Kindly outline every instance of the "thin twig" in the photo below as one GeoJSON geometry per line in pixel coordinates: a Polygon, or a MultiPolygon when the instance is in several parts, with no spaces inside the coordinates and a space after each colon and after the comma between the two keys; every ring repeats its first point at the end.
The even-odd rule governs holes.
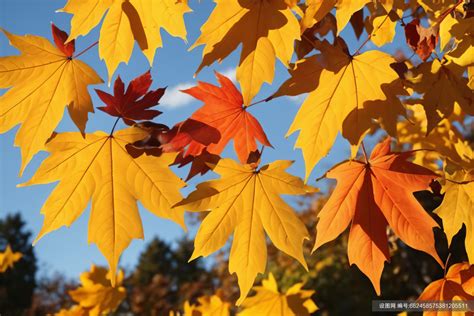
{"type": "Polygon", "coordinates": [[[76,58],[87,52],[89,50],[95,46],[100,42],[98,41],[95,42],[80,52],[73,57],[76,58]]]}

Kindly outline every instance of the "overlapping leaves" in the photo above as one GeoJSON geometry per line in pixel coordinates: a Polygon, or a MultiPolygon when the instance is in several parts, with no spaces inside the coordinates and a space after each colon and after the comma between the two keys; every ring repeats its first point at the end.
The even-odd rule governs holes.
{"type": "Polygon", "coordinates": [[[55,316],[70,316],[74,315],[95,316],[103,315],[115,311],[126,296],[126,289],[122,285],[124,273],[121,269],[116,278],[113,278],[111,272],[104,268],[92,265],[90,270],[81,274],[80,278],[81,286],[68,292],[75,304],[70,308],[59,311],[55,316]],[[110,286],[112,278],[116,280],[115,287],[110,286]]]}
{"type": "Polygon", "coordinates": [[[67,35],[52,24],[52,28],[55,46],[46,39],[38,36],[29,35],[21,36],[15,35],[3,30],[11,45],[21,51],[21,55],[15,56],[0,57],[0,88],[10,89],[0,97],[0,133],[4,133],[21,123],[15,141],[15,145],[21,147],[22,160],[20,175],[26,166],[35,154],[44,148],[45,143],[61,120],[66,106],[72,119],[79,129],[84,132],[89,113],[93,111],[92,102],[87,89],[89,85],[101,83],[102,81],[93,69],[81,61],[74,58],[74,41],[65,44],[67,35]]]}
{"type": "Polygon", "coordinates": [[[183,15],[190,10],[186,1],[164,0],[157,1],[151,0],[90,0],[86,1],[80,0],[69,0],[66,5],[61,11],[74,15],[71,21],[71,33],[68,40],[73,40],[88,33],[101,22],[102,18],[105,17],[101,27],[99,42],[99,55],[106,63],[109,75],[109,81],[120,63],[129,61],[136,41],[152,66],[156,49],[163,46],[160,31],[161,27],[172,35],[186,39],[186,32],[183,15]]]}
{"type": "Polygon", "coordinates": [[[167,167],[174,161],[176,154],[164,154],[159,157],[143,155],[137,158],[131,157],[126,150],[126,145],[143,138],[146,133],[136,128],[129,128],[110,134],[99,132],[83,135],[73,132],[57,134],[47,143],[46,150],[51,154],[41,165],[34,176],[23,185],[43,184],[59,181],[59,183],[50,195],[40,211],[45,217],[43,226],[36,240],[37,241],[45,235],[63,226],[70,226],[84,211],[91,199],[92,203],[89,225],[88,241],[96,244],[107,259],[114,277],[120,255],[134,238],[143,238],[143,229],[136,201],[140,200],[143,206],[158,216],[173,220],[184,227],[184,213],[171,207],[182,199],[179,191],[185,184],[167,167]]]}
{"type": "Polygon", "coordinates": [[[298,218],[292,209],[279,195],[283,194],[300,195],[316,191],[313,187],[305,186],[302,180],[284,171],[293,163],[289,161],[276,161],[257,169],[254,163],[242,165],[230,159],[221,159],[213,170],[222,177],[217,180],[213,180],[199,184],[195,191],[177,205],[181,206],[190,211],[211,211],[203,221],[195,238],[195,248],[191,260],[201,256],[208,256],[224,246],[230,235],[234,234],[229,261],[229,272],[237,274],[241,294],[238,304],[242,302],[251,288],[257,274],[265,271],[267,257],[265,231],[275,246],[296,259],[306,268],[306,263],[303,256],[303,241],[309,237],[305,226],[298,218]]]}
{"type": "MultiPolygon", "coordinates": [[[[0,132],[4,133],[21,124],[14,144],[21,147],[23,161],[21,171],[38,151],[46,149],[50,154],[27,185],[60,181],[42,208],[46,220],[38,238],[64,225],[71,226],[92,200],[88,240],[97,244],[106,257],[114,276],[120,255],[133,238],[144,237],[136,200],[157,215],[183,224],[183,207],[191,211],[210,211],[197,232],[193,257],[206,256],[220,249],[233,233],[229,268],[238,278],[242,302],[250,290],[257,274],[266,271],[266,233],[275,246],[305,265],[301,244],[308,236],[305,228],[282,198],[281,194],[300,195],[315,191],[299,179],[284,172],[292,163],[280,160],[258,169],[258,145],[271,146],[262,126],[248,110],[264,83],[270,83],[274,80],[276,58],[289,70],[291,76],[271,98],[308,93],[287,134],[299,133],[295,146],[302,149],[306,167],[306,180],[319,161],[328,154],[339,132],[350,142],[354,158],[363,137],[381,127],[417,152],[392,153],[389,139],[377,145],[367,161],[350,160],[334,167],[326,175],[338,181],[335,191],[319,215],[315,249],[338,236],[351,222],[348,253],[350,262],[356,264],[370,279],[380,295],[380,278],[385,262],[389,260],[386,231],[387,225],[407,245],[430,254],[442,265],[434,246],[433,230],[437,225],[415,200],[413,192],[426,189],[434,179],[440,178],[445,198],[435,213],[441,218],[449,243],[462,227],[466,227],[466,251],[472,264],[473,151],[463,134],[465,119],[474,114],[472,76],[474,67],[472,13],[458,2],[442,1],[307,0],[304,4],[291,0],[219,0],[192,48],[203,45],[203,58],[198,70],[224,59],[241,46],[237,76],[242,92],[226,77],[216,74],[220,86],[202,82],[184,92],[203,102],[203,106],[189,117],[171,127],[153,120],[162,112],[151,108],[158,103],[165,89],[150,90],[152,82],[150,71],[132,81],[127,88],[120,77],[115,81],[114,94],[96,90],[105,106],[100,109],[133,127],[110,133],[85,133],[88,113],[93,111],[87,86],[103,82],[92,69],[75,58],[75,39],[88,33],[100,23],[99,54],[107,66],[110,81],[119,64],[129,62],[135,41],[152,65],[157,48],[162,46],[161,27],[173,36],[186,37],[183,15],[190,10],[186,1],[162,0],[69,0],[62,11],[73,14],[70,36],[53,26],[54,45],[42,37],[14,35],[4,31],[11,44],[21,51],[21,56],[0,57],[0,88],[8,90],[0,98],[0,132]],[[182,166],[191,164],[189,178],[213,168],[222,178],[199,184],[194,192],[182,201],[179,191],[185,184],[168,169],[172,163],[182,166]],[[366,43],[382,46],[394,41],[398,23],[404,27],[408,47],[413,50],[413,56],[393,56],[379,50],[367,50],[366,43]],[[81,133],[53,133],[66,107],[81,133]],[[350,23],[359,39],[366,32],[367,38],[358,48],[352,49],[338,36],[350,23]],[[219,157],[232,140],[240,163],[219,157]],[[398,122],[406,107],[416,110],[410,121],[398,122]],[[295,49],[299,60],[291,64],[295,49]],[[437,171],[441,177],[424,167],[437,171]]],[[[453,265],[444,279],[429,285],[419,299],[436,299],[471,298],[469,265],[453,265]]],[[[259,304],[266,298],[282,307],[282,314],[291,314],[288,297],[299,291],[299,285],[282,296],[271,276],[249,301],[248,311],[263,312],[276,304],[259,304]]],[[[200,302],[201,309],[227,311],[229,305],[215,296],[200,302]]],[[[69,312],[90,313],[92,306],[82,304],[69,312]]],[[[99,299],[98,306],[108,300],[101,293],[88,295],[99,299]]],[[[304,305],[310,294],[304,291],[298,302],[304,305]]],[[[75,291],[80,302],[89,290],[75,291]]],[[[113,310],[100,307],[97,313],[113,310]]]]}
{"type": "MultiPolygon", "coordinates": [[[[434,281],[425,288],[419,297],[417,301],[470,301],[474,299],[474,268],[467,263],[457,263],[450,267],[444,278],[434,281]]],[[[451,315],[452,311],[446,311],[428,311],[429,315],[451,315]]],[[[454,315],[456,312],[453,311],[454,315]]]]}
{"type": "Polygon", "coordinates": [[[323,53],[299,61],[291,73],[291,77],[277,92],[274,96],[287,95],[294,95],[309,92],[308,96],[303,103],[294,120],[287,135],[300,131],[295,146],[302,149],[306,167],[306,179],[319,160],[328,154],[339,132],[357,149],[361,140],[373,125],[372,119],[383,118],[386,124],[396,125],[397,114],[403,113],[403,108],[396,95],[405,93],[396,73],[390,66],[395,61],[391,55],[378,51],[369,51],[359,55],[352,56],[348,53],[345,44],[339,41],[339,45],[333,46],[326,42],[321,42],[317,48],[323,53]]]}
{"type": "Polygon", "coordinates": [[[203,52],[203,59],[199,67],[198,71],[216,61],[222,60],[240,45],[242,45],[239,64],[237,68],[237,79],[240,83],[243,93],[243,103],[248,107],[264,82],[269,83],[273,81],[275,69],[275,62],[277,58],[287,67],[293,54],[293,42],[300,37],[298,20],[287,5],[284,0],[255,1],[251,0],[216,0],[216,7],[201,29],[201,34],[192,47],[205,45],[203,52]]]}
{"type": "Polygon", "coordinates": [[[272,273],[270,273],[267,279],[262,280],[262,286],[253,287],[257,294],[248,298],[242,303],[243,311],[237,314],[240,316],[263,315],[288,316],[308,316],[315,312],[318,309],[311,297],[315,292],[311,290],[302,290],[303,284],[299,283],[295,284],[286,291],[286,293],[280,293],[278,290],[278,286],[272,273]]]}
{"type": "Polygon", "coordinates": [[[439,264],[443,265],[436,251],[433,228],[439,225],[429,216],[415,198],[412,193],[416,191],[426,190],[437,175],[431,171],[408,161],[412,153],[393,153],[390,149],[390,137],[375,147],[370,157],[364,162],[353,160],[342,163],[329,171],[325,176],[337,180],[337,186],[330,198],[318,215],[317,233],[314,250],[337,237],[351,224],[350,229],[348,247],[349,262],[358,266],[361,271],[369,277],[377,293],[380,294],[380,279],[385,262],[390,260],[386,228],[389,225],[396,235],[408,245],[431,255],[439,264]]]}

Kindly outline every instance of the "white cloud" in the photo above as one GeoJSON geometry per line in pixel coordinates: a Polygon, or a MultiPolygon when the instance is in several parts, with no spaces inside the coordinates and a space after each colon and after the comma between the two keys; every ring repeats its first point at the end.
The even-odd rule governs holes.
{"type": "MultiPolygon", "coordinates": [[[[186,82],[167,88],[165,93],[160,102],[160,106],[166,108],[173,109],[183,107],[188,105],[192,103],[195,99],[191,96],[187,94],[180,91],[181,90],[188,89],[196,85],[196,82],[186,82]]],[[[219,73],[231,79],[235,84],[236,80],[236,68],[228,68],[219,73]]]]}
{"type": "Polygon", "coordinates": [[[232,82],[236,83],[236,68],[229,68],[227,69],[226,69],[221,72],[220,73],[225,76],[232,80],[232,82]]]}
{"type": "Polygon", "coordinates": [[[193,97],[187,94],[180,91],[181,90],[189,89],[196,84],[193,82],[185,82],[187,83],[182,83],[172,87],[166,89],[166,91],[164,95],[160,101],[160,106],[167,108],[177,108],[189,105],[195,100],[193,97]]]}

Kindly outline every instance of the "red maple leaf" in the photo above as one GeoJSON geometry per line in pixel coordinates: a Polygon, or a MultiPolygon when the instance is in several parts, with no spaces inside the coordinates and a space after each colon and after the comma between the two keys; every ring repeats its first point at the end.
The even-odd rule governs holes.
{"type": "Polygon", "coordinates": [[[242,96],[230,79],[216,72],[220,87],[204,82],[199,82],[198,86],[182,91],[204,102],[203,106],[188,119],[177,124],[172,129],[166,128],[160,124],[137,124],[149,132],[149,137],[130,145],[126,148],[133,157],[145,153],[149,155],[159,155],[163,152],[180,152],[174,164],[180,167],[192,163],[188,179],[198,174],[203,174],[210,170],[209,164],[215,164],[226,145],[233,139],[236,153],[242,163],[246,163],[252,153],[257,152],[257,141],[266,146],[271,146],[259,122],[249,113],[244,105],[242,96]]]}
{"type": "Polygon", "coordinates": [[[416,18],[404,26],[405,32],[406,40],[408,44],[424,62],[427,60],[436,46],[438,41],[438,31],[433,28],[425,28],[420,25],[420,20],[416,18]]]}
{"type": "Polygon", "coordinates": [[[111,95],[103,91],[96,89],[96,91],[100,99],[105,103],[106,107],[99,107],[99,109],[113,116],[122,118],[126,124],[131,125],[135,124],[136,121],[151,120],[163,112],[156,110],[151,110],[150,108],[158,104],[165,91],[165,88],[161,88],[154,90],[148,91],[152,83],[150,71],[147,72],[131,81],[126,90],[123,82],[119,76],[116,80],[114,86],[114,95],[111,95]]]}
{"type": "Polygon", "coordinates": [[[135,125],[145,131],[149,134],[143,139],[127,145],[127,150],[131,156],[135,158],[143,154],[159,156],[164,152],[180,152],[173,164],[182,167],[191,163],[191,167],[187,180],[198,174],[203,174],[210,170],[209,164],[215,165],[220,158],[218,155],[208,153],[205,148],[212,143],[217,143],[220,138],[220,134],[218,130],[204,123],[192,119],[188,119],[177,124],[171,129],[164,125],[146,121],[135,125]]]}
{"type": "Polygon", "coordinates": [[[195,176],[199,174],[203,175],[213,168],[210,166],[216,165],[220,159],[219,155],[212,154],[208,152],[205,148],[199,155],[195,156],[189,156],[191,155],[184,156],[182,152],[177,156],[173,165],[177,165],[180,168],[188,164],[191,164],[190,170],[186,179],[187,181],[195,176]]]}
{"type": "Polygon", "coordinates": [[[75,40],[73,40],[67,43],[66,42],[68,38],[68,34],[57,27],[52,23],[51,22],[52,33],[55,44],[59,50],[61,50],[67,57],[72,58],[73,55],[75,51],[75,40]]]}
{"type": "Polygon", "coordinates": [[[190,118],[175,125],[168,133],[169,137],[168,142],[162,144],[163,151],[170,152],[183,151],[183,158],[189,155],[193,156],[197,156],[202,153],[203,149],[209,145],[218,143],[221,137],[219,130],[205,123],[190,118]]]}

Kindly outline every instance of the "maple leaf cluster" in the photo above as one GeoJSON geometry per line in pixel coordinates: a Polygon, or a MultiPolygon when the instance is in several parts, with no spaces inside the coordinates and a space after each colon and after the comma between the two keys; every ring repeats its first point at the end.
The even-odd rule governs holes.
{"type": "MultiPolygon", "coordinates": [[[[176,222],[185,229],[184,212],[209,212],[197,231],[192,259],[216,253],[233,235],[229,258],[229,272],[237,275],[241,295],[237,302],[251,313],[265,313],[269,305],[259,306],[267,299],[281,305],[281,314],[308,314],[316,309],[308,300],[313,293],[302,291],[299,283],[282,296],[272,276],[256,289],[256,296],[246,300],[258,274],[265,273],[267,258],[267,239],[280,250],[297,260],[308,271],[302,243],[310,237],[305,226],[281,195],[307,195],[319,190],[307,184],[316,165],[330,152],[339,134],[351,145],[350,159],[331,168],[325,175],[338,183],[319,215],[314,250],[338,237],[349,226],[348,258],[370,279],[377,294],[381,294],[380,279],[385,263],[389,261],[387,228],[408,246],[431,255],[442,268],[445,264],[436,251],[433,229],[441,228],[434,218],[439,217],[449,243],[464,225],[468,264],[452,265],[443,282],[463,289],[472,283],[460,274],[470,274],[469,263],[474,263],[473,236],[474,152],[466,137],[465,123],[474,115],[473,11],[462,2],[418,0],[401,1],[329,0],[286,1],[282,0],[215,0],[216,5],[191,48],[202,46],[202,60],[196,72],[223,60],[241,46],[237,72],[238,87],[228,78],[216,72],[217,85],[201,81],[183,92],[204,103],[191,116],[170,126],[161,121],[157,108],[166,88],[154,88],[150,69],[126,85],[118,75],[111,93],[95,89],[102,104],[97,108],[116,119],[110,132],[85,133],[88,116],[94,111],[88,86],[104,83],[95,70],[77,58],[96,46],[107,67],[109,84],[120,63],[129,61],[135,41],[152,66],[156,49],[162,46],[161,27],[174,37],[186,38],[184,14],[191,11],[186,0],[90,0],[69,0],[61,11],[72,14],[70,35],[51,24],[53,41],[35,35],[16,35],[2,31],[21,55],[0,57],[0,88],[8,90],[0,97],[0,134],[20,125],[14,142],[21,150],[20,176],[35,154],[44,149],[49,153],[32,178],[20,186],[58,182],[41,209],[45,222],[35,242],[55,229],[73,224],[91,202],[88,241],[96,244],[109,263],[109,276],[93,267],[88,281],[71,295],[79,304],[74,310],[97,310],[98,314],[115,309],[124,294],[119,287],[122,277],[117,275],[119,258],[133,239],[145,237],[136,201],[155,215],[176,222]],[[307,93],[286,135],[297,134],[295,148],[301,149],[305,164],[305,181],[286,172],[293,162],[281,159],[261,166],[263,148],[272,146],[261,124],[250,112],[258,103],[307,93]],[[189,166],[187,180],[212,170],[221,177],[200,184],[184,199],[179,191],[187,184],[170,170],[170,165],[189,166]],[[432,215],[425,211],[412,193],[431,189],[434,180],[441,184],[445,199],[432,215]],[[254,101],[264,83],[272,84],[277,60],[288,69],[289,78],[271,95],[259,101],[254,101]],[[76,41],[102,22],[98,42],[76,54],[76,41]],[[54,131],[62,119],[65,106],[79,131],[58,133],[54,131]],[[363,139],[382,130],[389,136],[375,146],[368,157],[363,139]],[[392,44],[400,33],[405,37],[404,51],[393,55],[389,49],[369,49],[392,44]],[[92,285],[110,306],[85,303],[92,285]],[[357,40],[367,37],[352,48],[340,33],[350,24],[357,40]],[[231,141],[238,161],[220,156],[231,141]],[[393,138],[405,149],[397,153],[391,149],[393,138]],[[306,306],[295,313],[291,303],[306,306]],[[128,127],[116,129],[121,119],[128,127]],[[355,159],[362,150],[363,159],[355,159]]],[[[225,302],[216,296],[200,300],[198,309],[226,309],[225,302]]],[[[432,297],[433,288],[442,293],[446,284],[432,283],[420,298],[432,297]]]]}
{"type": "Polygon", "coordinates": [[[474,268],[467,262],[453,264],[447,272],[444,278],[433,282],[426,287],[418,299],[420,301],[469,301],[473,299],[474,289],[472,284],[474,276],[474,268]]]}
{"type": "MultiPolygon", "coordinates": [[[[247,298],[242,305],[239,312],[235,314],[239,316],[260,315],[276,315],[299,316],[308,316],[319,309],[311,298],[314,292],[310,290],[302,290],[303,283],[299,283],[295,284],[284,293],[280,293],[278,289],[278,285],[272,273],[270,273],[267,278],[262,280],[261,285],[253,288],[255,295],[247,298]]],[[[207,316],[227,316],[231,315],[230,310],[231,304],[223,300],[219,295],[219,289],[215,295],[199,297],[196,304],[191,304],[187,301],[183,305],[184,315],[207,316]]]]}
{"type": "Polygon", "coordinates": [[[126,289],[122,285],[124,275],[123,271],[119,271],[118,275],[115,277],[116,281],[115,287],[111,286],[111,272],[107,269],[103,267],[98,267],[92,264],[90,271],[82,273],[80,277],[81,286],[73,290],[69,291],[69,295],[76,304],[68,309],[63,309],[54,315],[59,316],[97,316],[107,314],[115,311],[126,296],[126,289]]]}

